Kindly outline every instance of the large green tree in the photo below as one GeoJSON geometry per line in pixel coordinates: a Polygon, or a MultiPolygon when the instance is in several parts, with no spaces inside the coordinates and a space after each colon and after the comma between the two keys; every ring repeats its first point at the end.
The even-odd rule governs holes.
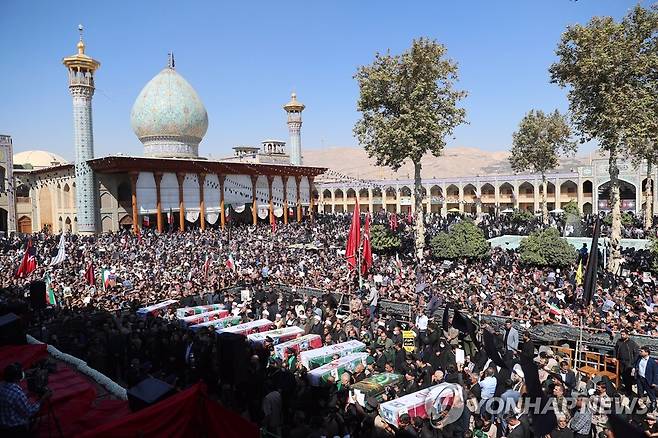
{"type": "MultiPolygon", "coordinates": [[[[621,233],[618,158],[628,150],[626,146],[636,134],[638,113],[642,110],[637,101],[638,97],[646,96],[652,61],[650,51],[646,51],[647,39],[655,38],[655,29],[646,24],[647,16],[654,13],[638,6],[619,23],[610,17],[595,17],[586,25],[570,25],[563,34],[556,50],[558,60],[550,67],[551,81],[562,87],[567,87],[571,119],[583,142],[596,140],[601,148],[609,154],[610,193],[609,197],[612,209],[612,227],[610,239],[610,256],[608,260],[608,269],[616,273],[621,262],[620,243],[621,233]]],[[[652,77],[655,83],[655,69],[652,77]]]]}
{"type": "Polygon", "coordinates": [[[434,257],[442,259],[475,258],[480,258],[485,256],[488,252],[490,248],[489,242],[485,239],[483,231],[474,224],[473,221],[467,219],[459,222],[451,226],[448,232],[438,232],[430,241],[430,246],[434,257]]]}
{"type": "Polygon", "coordinates": [[[560,237],[559,232],[554,228],[548,228],[544,230],[534,232],[520,242],[519,249],[520,259],[523,264],[542,266],[560,267],[569,266],[575,262],[577,255],[576,249],[565,239],[560,237]]]}
{"type": "Polygon", "coordinates": [[[647,165],[644,209],[645,229],[651,228],[653,220],[653,205],[654,183],[652,175],[654,167],[658,161],[658,3],[650,9],[645,9],[637,5],[624,21],[625,30],[633,40],[640,57],[635,67],[632,86],[626,88],[626,98],[619,103],[626,105],[624,113],[627,115],[628,125],[624,140],[626,146],[625,150],[632,158],[636,166],[641,166],[644,159],[647,165]]]}
{"type": "Polygon", "coordinates": [[[547,183],[546,178],[546,172],[556,168],[559,164],[559,157],[574,154],[576,150],[576,143],[571,140],[571,131],[566,117],[556,110],[549,115],[540,110],[531,110],[522,119],[517,130],[513,135],[513,144],[509,160],[513,170],[520,172],[528,171],[541,174],[542,180],[541,201],[543,222],[548,224],[548,212],[546,198],[547,183]]]}
{"type": "Polygon", "coordinates": [[[427,152],[439,157],[445,146],[447,136],[451,135],[455,127],[465,121],[465,110],[457,105],[466,95],[465,91],[456,90],[454,84],[458,77],[457,64],[446,57],[446,47],[433,40],[421,38],[414,41],[409,49],[400,55],[383,54],[377,53],[372,64],[359,67],[355,77],[361,89],[356,108],[362,113],[353,130],[370,157],[374,157],[378,165],[389,167],[396,171],[408,158],[414,165],[414,213],[417,257],[422,259],[425,243],[425,231],[422,205],[423,197],[421,181],[421,159],[427,152]]]}

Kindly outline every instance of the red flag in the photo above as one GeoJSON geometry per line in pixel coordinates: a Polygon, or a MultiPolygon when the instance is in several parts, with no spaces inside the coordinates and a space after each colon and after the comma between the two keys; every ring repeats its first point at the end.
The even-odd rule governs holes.
{"type": "Polygon", "coordinates": [[[22,259],[21,263],[15,275],[15,276],[19,278],[23,278],[27,276],[31,273],[36,270],[37,265],[36,256],[36,250],[33,245],[31,238],[27,243],[25,252],[22,259]]]}
{"type": "Polygon", "coordinates": [[[276,219],[274,215],[275,214],[271,214],[270,219],[270,221],[272,233],[275,233],[277,230],[277,226],[276,219]]]}
{"type": "Polygon", "coordinates": [[[209,270],[210,266],[210,259],[207,255],[206,258],[203,268],[204,276],[206,280],[208,277],[209,270]]]}
{"type": "Polygon", "coordinates": [[[363,251],[363,259],[361,267],[361,272],[364,276],[371,267],[373,263],[372,252],[370,237],[370,216],[369,213],[366,217],[364,228],[363,251]]]}
{"type": "Polygon", "coordinates": [[[412,224],[413,223],[412,208],[410,205],[408,212],[407,218],[407,222],[410,224],[412,224]]]}
{"type": "Polygon", "coordinates": [[[345,255],[347,260],[348,266],[350,270],[356,268],[358,250],[360,243],[360,211],[358,202],[358,198],[355,198],[355,204],[351,227],[348,236],[345,255]]]}
{"type": "Polygon", "coordinates": [[[398,221],[397,214],[395,213],[391,213],[389,221],[390,228],[392,231],[396,231],[398,227],[398,221]]]}
{"type": "Polygon", "coordinates": [[[85,273],[85,279],[88,285],[94,286],[96,285],[95,272],[93,265],[93,263],[89,263],[88,267],[85,273]]]}

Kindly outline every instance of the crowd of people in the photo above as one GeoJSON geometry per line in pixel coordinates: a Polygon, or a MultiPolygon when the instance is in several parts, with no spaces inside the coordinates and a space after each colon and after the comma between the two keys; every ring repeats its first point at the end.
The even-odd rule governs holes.
{"type": "MultiPolygon", "coordinates": [[[[450,263],[427,256],[420,264],[414,260],[412,228],[400,217],[398,230],[403,245],[397,253],[376,254],[372,268],[360,282],[348,269],[343,254],[352,215],[319,215],[315,221],[277,227],[232,224],[227,230],[195,230],[159,234],[145,229],[137,236],[128,231],[86,237],[74,235],[65,236],[66,259],[51,267],[61,236],[38,233],[29,236],[38,258],[38,268],[25,279],[14,276],[28,237],[15,235],[0,239],[0,277],[2,305],[23,310],[33,336],[79,358],[128,388],[151,375],[183,388],[203,378],[213,396],[258,424],[274,436],[309,437],[331,436],[532,437],[531,416],[524,412],[525,376],[518,364],[524,355],[537,363],[544,393],[555,407],[558,420],[551,437],[590,436],[590,430],[605,434],[608,426],[604,404],[623,406],[625,417],[653,435],[658,434],[654,413],[656,376],[649,369],[650,347],[622,344],[623,367],[623,385],[616,386],[605,378],[574,374],[572,358],[558,356],[552,349],[534,344],[526,328],[543,324],[578,325],[582,318],[586,326],[616,334],[622,343],[629,334],[658,335],[658,295],[653,280],[642,273],[643,254],[627,249],[624,277],[602,274],[591,306],[582,306],[582,289],[575,283],[576,267],[559,270],[522,266],[516,251],[492,247],[489,256],[480,260],[457,260],[450,263]],[[137,308],[169,299],[179,300],[181,306],[220,303],[244,321],[268,318],[279,328],[293,326],[321,336],[324,346],[354,339],[366,343],[367,363],[319,388],[308,384],[307,371],[293,353],[286,361],[273,357],[269,341],[250,350],[239,375],[227,380],[222,368],[227,366],[212,328],[191,332],[175,321],[173,306],[157,318],[139,318],[137,308]],[[460,387],[466,401],[459,417],[448,425],[402,415],[396,428],[383,420],[377,409],[382,400],[368,400],[364,407],[355,401],[349,387],[380,371],[404,375],[403,383],[390,388],[384,396],[387,400],[447,381],[460,387]],[[440,309],[448,304],[466,315],[493,315],[510,318],[505,330],[494,333],[495,346],[507,366],[494,366],[477,336],[443,324],[440,309]],[[28,312],[26,294],[28,283],[48,276],[57,304],[39,312],[28,312]],[[382,299],[411,304],[415,312],[410,321],[400,321],[380,309],[382,299]],[[329,292],[322,297],[281,293],[277,285],[314,288],[329,292]],[[412,329],[416,336],[413,351],[405,350],[401,330],[412,329]],[[638,393],[647,395],[644,411],[628,403],[638,393]],[[248,299],[229,287],[251,290],[248,299]],[[494,413],[490,408],[494,399],[503,406],[494,413]],[[347,303],[338,303],[333,294],[346,296],[347,303]]],[[[486,219],[479,223],[486,235],[537,230],[542,225],[533,223],[522,230],[502,217],[486,219]]],[[[441,218],[428,217],[427,236],[448,228],[462,217],[441,218]]],[[[390,224],[386,215],[374,215],[373,223],[390,224]]]]}

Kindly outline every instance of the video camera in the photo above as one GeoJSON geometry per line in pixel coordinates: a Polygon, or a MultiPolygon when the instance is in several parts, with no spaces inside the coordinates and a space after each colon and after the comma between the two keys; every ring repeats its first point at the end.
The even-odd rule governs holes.
{"type": "Polygon", "coordinates": [[[46,360],[44,360],[39,362],[32,368],[26,371],[25,372],[28,390],[40,396],[48,392],[49,374],[56,372],[57,368],[56,363],[46,360]]]}

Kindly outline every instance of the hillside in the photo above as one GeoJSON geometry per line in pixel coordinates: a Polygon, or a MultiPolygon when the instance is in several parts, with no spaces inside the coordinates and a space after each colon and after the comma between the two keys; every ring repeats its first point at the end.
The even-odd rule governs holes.
{"type": "MultiPolygon", "coordinates": [[[[428,155],[423,158],[422,165],[422,178],[450,178],[455,177],[499,174],[504,175],[513,173],[509,164],[507,151],[488,151],[476,148],[464,147],[446,148],[444,155],[440,157],[428,155]]],[[[321,149],[308,149],[303,152],[304,165],[327,167],[341,174],[360,179],[378,179],[413,178],[413,167],[410,161],[405,163],[397,172],[392,172],[389,168],[376,166],[374,159],[368,159],[366,152],[362,148],[350,147],[334,147],[321,149]]],[[[572,168],[589,163],[589,159],[585,157],[576,157],[562,160],[560,170],[568,171],[572,168]]]]}

